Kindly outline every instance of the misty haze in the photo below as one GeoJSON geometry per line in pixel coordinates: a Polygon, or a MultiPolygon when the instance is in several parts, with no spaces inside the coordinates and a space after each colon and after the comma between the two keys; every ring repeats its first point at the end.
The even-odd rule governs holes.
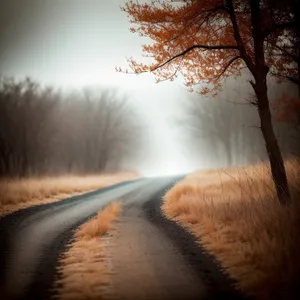
{"type": "Polygon", "coordinates": [[[138,1],[116,0],[2,0],[0,15],[0,298],[5,300],[34,299],[98,299],[176,300],[251,299],[263,300],[300,299],[300,241],[298,236],[300,228],[300,0],[180,0],[138,1]]]}

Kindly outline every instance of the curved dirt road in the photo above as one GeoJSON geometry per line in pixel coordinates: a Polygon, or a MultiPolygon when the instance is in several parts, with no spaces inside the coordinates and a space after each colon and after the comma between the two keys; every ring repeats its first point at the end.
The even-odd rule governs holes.
{"type": "Polygon", "coordinates": [[[59,202],[38,206],[22,210],[6,216],[0,219],[0,267],[1,271],[0,284],[0,299],[45,299],[49,298],[51,285],[55,274],[55,264],[59,255],[66,245],[68,241],[72,236],[72,231],[88,218],[96,214],[100,208],[104,206],[108,203],[142,187],[149,183],[145,180],[138,180],[133,182],[123,183],[94,192],[64,200],[59,202]]]}
{"type": "Polygon", "coordinates": [[[155,186],[160,187],[159,191],[151,190],[151,186],[147,186],[142,190],[147,193],[137,193],[130,199],[123,204],[123,212],[117,227],[117,231],[114,235],[107,250],[107,254],[111,262],[113,274],[112,278],[111,298],[117,300],[129,300],[133,299],[144,300],[200,300],[225,299],[236,300],[245,298],[233,289],[233,282],[221,273],[217,264],[212,257],[204,252],[197,243],[192,235],[176,223],[166,218],[161,210],[162,198],[170,184],[166,184],[166,180],[160,179],[155,186]]]}
{"type": "Polygon", "coordinates": [[[138,299],[142,300],[159,299],[185,300],[194,299],[242,299],[232,288],[231,282],[220,272],[215,262],[207,255],[197,245],[192,236],[175,223],[166,219],[160,211],[161,198],[167,189],[171,187],[178,178],[156,178],[139,180],[120,184],[94,192],[53,203],[26,209],[4,217],[0,219],[0,298],[9,300],[24,299],[49,299],[53,294],[51,290],[52,284],[56,274],[55,269],[58,258],[72,237],[73,230],[90,217],[96,214],[99,209],[112,201],[118,200],[123,202],[123,211],[117,232],[114,236],[109,252],[114,272],[112,276],[113,287],[111,295],[115,299],[138,299]]]}
{"type": "Polygon", "coordinates": [[[206,288],[204,283],[198,277],[189,266],[171,239],[165,235],[163,231],[149,220],[145,206],[148,202],[156,198],[160,198],[161,192],[157,193],[148,187],[144,187],[148,189],[147,196],[140,193],[136,193],[133,198],[128,200],[123,206],[123,212],[117,227],[117,231],[111,239],[110,245],[106,250],[111,262],[114,275],[111,276],[112,282],[112,298],[128,300],[134,299],[145,300],[156,299],[154,300],[170,299],[174,300],[181,299],[203,299],[206,294],[206,288]]]}

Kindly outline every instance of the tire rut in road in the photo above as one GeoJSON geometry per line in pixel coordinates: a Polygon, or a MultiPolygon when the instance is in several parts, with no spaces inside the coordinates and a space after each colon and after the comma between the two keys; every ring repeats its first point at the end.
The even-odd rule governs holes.
{"type": "MultiPolygon", "coordinates": [[[[221,267],[214,257],[207,253],[201,245],[191,233],[174,221],[167,218],[163,213],[161,209],[163,193],[159,193],[143,205],[143,209],[149,221],[159,229],[164,234],[165,238],[170,240],[180,252],[186,262],[192,270],[194,274],[198,277],[199,283],[203,284],[204,282],[206,293],[202,297],[198,297],[198,299],[208,300],[217,299],[224,300],[228,299],[233,300],[244,300],[249,299],[234,288],[234,281],[221,271],[221,267]]],[[[182,298],[186,300],[191,300],[188,298],[182,298]]]]}
{"type": "Polygon", "coordinates": [[[99,208],[108,203],[105,199],[115,195],[119,197],[137,188],[144,185],[143,180],[138,180],[119,184],[83,195],[74,197],[58,202],[47,204],[25,209],[6,216],[0,219],[0,266],[1,270],[0,283],[0,293],[1,299],[49,299],[51,293],[51,287],[56,271],[56,263],[59,256],[63,251],[72,237],[74,230],[86,220],[96,214],[99,208]],[[28,258],[35,264],[28,263],[28,258]]]}
{"type": "Polygon", "coordinates": [[[174,184],[174,180],[170,183],[169,179],[169,183],[159,188],[159,184],[157,183],[144,194],[138,195],[124,206],[120,222],[117,227],[117,231],[114,235],[109,249],[113,275],[111,277],[112,284],[111,289],[111,298],[127,300],[131,299],[140,300],[181,300],[204,299],[206,292],[206,286],[197,275],[178,250],[177,245],[157,226],[148,217],[145,205],[162,196],[168,188],[174,184]]]}

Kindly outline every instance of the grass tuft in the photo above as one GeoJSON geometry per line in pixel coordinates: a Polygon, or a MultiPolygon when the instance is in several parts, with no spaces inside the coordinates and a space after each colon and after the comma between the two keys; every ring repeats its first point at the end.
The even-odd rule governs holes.
{"type": "Polygon", "coordinates": [[[60,261],[60,265],[58,269],[60,277],[55,283],[55,289],[57,294],[56,298],[63,300],[87,299],[91,300],[95,299],[99,300],[103,299],[106,292],[106,288],[110,282],[109,277],[110,271],[105,253],[104,236],[108,231],[113,228],[112,222],[117,221],[117,216],[121,211],[121,204],[117,202],[113,202],[104,209],[98,212],[97,216],[84,223],[76,232],[74,236],[74,241],[69,245],[69,249],[64,253],[60,261]]]}
{"type": "Polygon", "coordinates": [[[84,224],[78,232],[76,232],[75,237],[78,239],[90,240],[91,239],[104,234],[110,229],[114,227],[112,223],[117,220],[117,214],[119,214],[121,210],[121,204],[117,202],[114,202],[108,206],[105,210],[101,211],[99,211],[96,217],[90,220],[84,224]]]}

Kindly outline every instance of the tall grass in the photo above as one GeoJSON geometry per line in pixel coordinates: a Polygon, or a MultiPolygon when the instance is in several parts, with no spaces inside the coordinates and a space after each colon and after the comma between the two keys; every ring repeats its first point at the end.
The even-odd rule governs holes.
{"type": "Polygon", "coordinates": [[[279,204],[271,177],[269,168],[266,164],[237,168],[198,172],[187,177],[168,192],[164,198],[163,209],[167,216],[176,220],[191,231],[208,252],[215,256],[224,270],[236,281],[236,287],[247,294],[259,299],[299,299],[300,267],[300,165],[298,160],[288,160],[286,164],[292,196],[292,201],[289,206],[283,207],[279,204]]]}
{"type": "Polygon", "coordinates": [[[118,183],[123,181],[135,179],[138,177],[138,173],[120,172],[121,173],[111,174],[89,175],[84,176],[68,175],[53,177],[30,178],[16,179],[0,179],[0,215],[4,215],[11,212],[24,208],[35,205],[53,202],[63,199],[72,195],[76,195],[118,183]]]}

